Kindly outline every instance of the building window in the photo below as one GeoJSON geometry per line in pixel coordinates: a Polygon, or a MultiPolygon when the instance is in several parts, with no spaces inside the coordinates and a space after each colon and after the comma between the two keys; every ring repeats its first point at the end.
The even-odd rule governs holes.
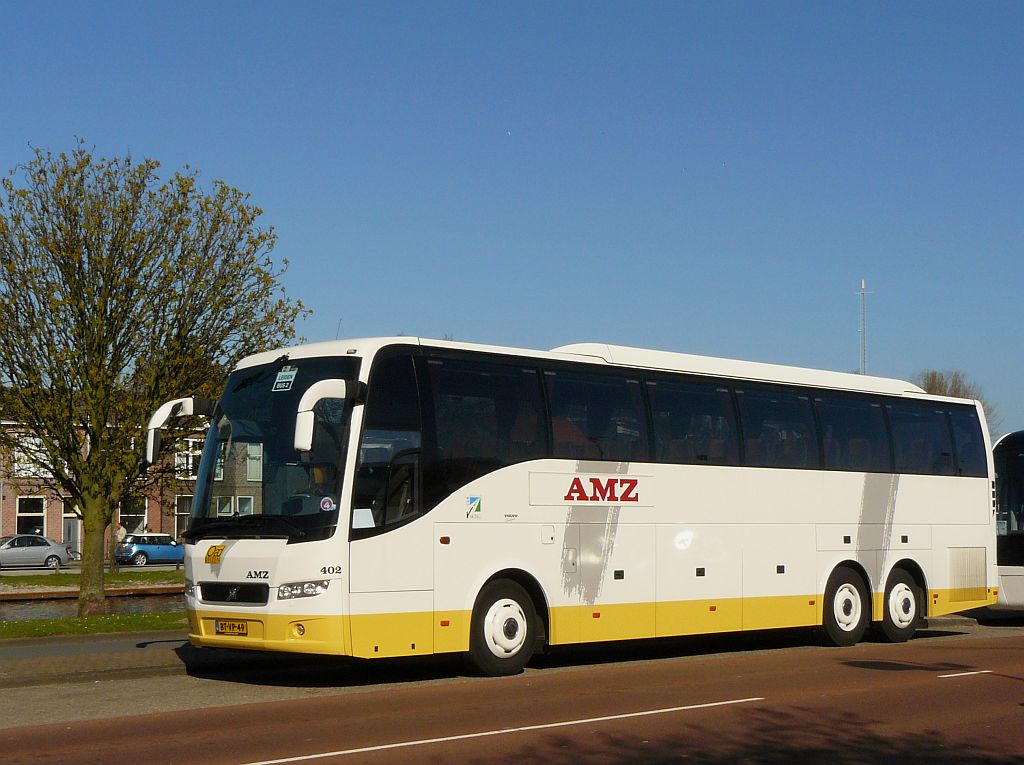
{"type": "Polygon", "coordinates": [[[197,474],[204,442],[202,439],[185,439],[183,442],[183,450],[175,453],[175,463],[176,477],[184,480],[196,478],[197,474]]]}
{"type": "Polygon", "coordinates": [[[176,497],[175,514],[176,521],[175,528],[175,535],[180,538],[184,534],[188,527],[190,520],[190,515],[192,507],[193,496],[189,495],[184,495],[176,497]]]}
{"type": "Polygon", "coordinates": [[[217,517],[218,516],[232,516],[232,496],[215,496],[213,499],[217,517]]]}
{"type": "Polygon", "coordinates": [[[237,515],[253,515],[254,497],[250,496],[237,496],[237,515]]]}
{"type": "Polygon", "coordinates": [[[18,440],[18,445],[14,451],[14,477],[23,478],[43,478],[49,476],[49,472],[39,465],[38,461],[43,455],[42,441],[38,438],[31,436],[20,436],[18,440]]]}
{"type": "Polygon", "coordinates": [[[77,507],[73,499],[63,498],[62,503],[63,516],[62,521],[62,529],[63,533],[62,540],[74,549],[79,549],[80,525],[79,514],[76,513],[77,507]]]}
{"type": "Polygon", "coordinates": [[[42,497],[17,497],[17,534],[36,534],[43,535],[45,530],[44,501],[42,497]]]}
{"type": "Polygon", "coordinates": [[[263,445],[259,443],[249,443],[247,446],[247,480],[252,481],[262,481],[262,469],[263,445]]]}
{"type": "Polygon", "coordinates": [[[138,496],[131,496],[121,502],[120,508],[119,519],[127,533],[140,533],[147,530],[146,519],[146,500],[138,496]]]}

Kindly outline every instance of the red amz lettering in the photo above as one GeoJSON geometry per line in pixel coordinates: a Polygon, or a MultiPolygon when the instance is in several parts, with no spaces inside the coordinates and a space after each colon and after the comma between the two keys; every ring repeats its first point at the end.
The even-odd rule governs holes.
{"type": "Polygon", "coordinates": [[[600,502],[617,503],[638,502],[638,479],[630,478],[588,478],[590,486],[589,493],[580,477],[574,477],[563,500],[570,502],[600,502]]]}

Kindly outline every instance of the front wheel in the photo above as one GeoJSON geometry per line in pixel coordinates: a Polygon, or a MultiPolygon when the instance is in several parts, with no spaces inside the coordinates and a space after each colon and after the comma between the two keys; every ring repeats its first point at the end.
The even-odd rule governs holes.
{"type": "Polygon", "coordinates": [[[922,601],[918,585],[908,572],[902,569],[896,569],[890,574],[885,591],[883,617],[879,631],[886,640],[894,643],[907,641],[913,634],[921,614],[922,601]]]}
{"type": "Polygon", "coordinates": [[[831,576],[826,587],[822,628],[827,639],[832,645],[845,647],[854,645],[863,637],[869,621],[870,603],[867,588],[861,576],[850,567],[838,567],[831,576]]]}
{"type": "Polygon", "coordinates": [[[468,657],[471,666],[481,674],[492,676],[512,675],[521,672],[532,656],[538,635],[538,619],[531,598],[522,586],[510,580],[496,580],[486,585],[478,596],[471,622],[470,647],[468,657]]]}
{"type": "Polygon", "coordinates": [[[146,554],[142,552],[138,552],[132,557],[131,562],[136,566],[144,566],[148,563],[148,558],[146,554]]]}

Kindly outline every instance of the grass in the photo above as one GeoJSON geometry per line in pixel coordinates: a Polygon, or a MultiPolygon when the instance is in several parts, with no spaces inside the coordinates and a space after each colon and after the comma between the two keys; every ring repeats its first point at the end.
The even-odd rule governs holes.
{"type": "MultiPolygon", "coordinates": [[[[183,611],[154,613],[109,615],[12,621],[0,620],[0,639],[31,638],[60,635],[76,635],[100,633],[173,629],[185,629],[187,622],[183,611]]],[[[184,585],[184,571],[151,571],[126,568],[118,572],[105,572],[104,584],[107,589],[143,585],[155,586],[184,585]]],[[[79,573],[62,572],[31,575],[5,575],[0,578],[0,583],[13,586],[50,587],[77,587],[79,583],[79,573]]]]}
{"type": "Polygon", "coordinates": [[[0,622],[0,639],[33,638],[61,635],[75,635],[132,631],[183,629],[187,626],[187,620],[183,611],[143,614],[110,615],[0,622]]]}
{"type": "MultiPolygon", "coordinates": [[[[182,585],[184,581],[184,571],[149,571],[126,568],[116,573],[107,571],[104,576],[104,584],[106,588],[139,585],[182,585]]],[[[55,587],[78,586],[80,574],[76,573],[61,572],[30,575],[4,575],[0,580],[0,584],[16,586],[55,587]]]]}

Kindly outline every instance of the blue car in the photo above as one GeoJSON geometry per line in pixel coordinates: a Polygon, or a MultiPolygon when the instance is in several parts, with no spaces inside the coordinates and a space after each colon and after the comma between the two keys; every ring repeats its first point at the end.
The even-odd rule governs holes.
{"type": "Polygon", "coordinates": [[[119,563],[130,563],[137,566],[144,566],[148,563],[182,563],[184,559],[184,546],[177,543],[169,534],[144,533],[146,534],[130,534],[115,548],[115,560],[119,563]]]}

